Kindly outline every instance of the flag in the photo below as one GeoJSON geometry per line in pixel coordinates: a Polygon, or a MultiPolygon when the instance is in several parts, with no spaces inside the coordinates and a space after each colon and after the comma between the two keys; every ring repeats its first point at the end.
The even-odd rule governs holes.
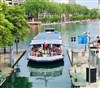
{"type": "Polygon", "coordinates": [[[78,37],[78,44],[87,44],[88,41],[87,36],[88,35],[81,35],[79,36],[78,37]]]}

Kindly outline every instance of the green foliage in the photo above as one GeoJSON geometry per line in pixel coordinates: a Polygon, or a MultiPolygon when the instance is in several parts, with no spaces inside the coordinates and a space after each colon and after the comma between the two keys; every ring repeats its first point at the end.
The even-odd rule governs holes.
{"type": "Polygon", "coordinates": [[[26,14],[29,15],[31,14],[35,17],[37,17],[39,12],[45,11],[43,10],[45,9],[46,10],[48,6],[47,7],[47,3],[46,0],[26,0],[24,5],[26,14]]]}
{"type": "Polygon", "coordinates": [[[15,38],[15,39],[24,40],[24,39],[27,34],[29,25],[28,24],[26,18],[25,20],[25,15],[23,7],[22,9],[21,6],[11,6],[13,7],[9,7],[8,10],[5,15],[6,15],[6,19],[10,21],[14,26],[14,30],[12,31],[11,31],[13,35],[15,38]]]}
{"type": "Polygon", "coordinates": [[[58,22],[60,19],[61,18],[57,15],[55,15],[50,18],[51,22],[58,22]]]}
{"type": "Polygon", "coordinates": [[[61,5],[53,2],[48,2],[48,12],[55,15],[56,14],[61,14],[63,10],[62,9],[61,5]]]}
{"type": "MultiPolygon", "coordinates": [[[[26,13],[27,15],[31,14],[36,18],[38,19],[38,13],[41,13],[46,12],[51,14],[50,18],[53,14],[54,16],[57,15],[61,15],[62,13],[65,14],[71,14],[72,16],[72,20],[73,18],[78,19],[85,19],[89,17],[91,16],[89,16],[91,12],[87,7],[79,5],[80,4],[61,4],[53,2],[49,2],[46,0],[26,0],[25,5],[24,3],[26,13]],[[76,17],[73,17],[74,16],[76,17]],[[77,17],[78,16],[80,17],[77,17]]],[[[42,22],[50,22],[50,19],[47,17],[44,18],[40,20],[44,21],[42,22]]],[[[92,17],[94,17],[94,16],[92,12],[92,17]]],[[[95,16],[97,16],[96,14],[95,16]]]]}
{"type": "Polygon", "coordinates": [[[72,16],[71,19],[74,20],[82,20],[90,18],[90,16],[88,15],[80,15],[76,16],[72,16]]]}
{"type": "Polygon", "coordinates": [[[0,3],[0,46],[2,47],[11,46],[15,40],[19,38],[19,40],[24,40],[25,37],[28,33],[28,28],[29,26],[25,17],[25,9],[21,6],[8,6],[4,3],[0,3]]]}
{"type": "Polygon", "coordinates": [[[75,77],[74,80],[76,83],[78,81],[77,77],[75,77]]]}
{"type": "Polygon", "coordinates": [[[90,14],[91,18],[97,18],[98,14],[97,9],[91,9],[90,14]]]}
{"type": "Polygon", "coordinates": [[[50,22],[50,18],[48,17],[46,17],[40,20],[43,22],[50,22]]]}
{"type": "Polygon", "coordinates": [[[12,36],[11,29],[12,31],[14,27],[12,23],[11,23],[7,20],[5,18],[3,14],[0,14],[0,46],[5,47],[5,46],[9,46],[13,43],[14,37],[12,36]]]}
{"type": "Polygon", "coordinates": [[[98,11],[97,19],[98,18],[100,18],[100,11],[98,11]]]}

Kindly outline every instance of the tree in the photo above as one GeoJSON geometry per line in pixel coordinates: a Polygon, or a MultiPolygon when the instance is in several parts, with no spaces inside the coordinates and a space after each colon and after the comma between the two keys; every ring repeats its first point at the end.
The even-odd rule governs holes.
{"type": "Polygon", "coordinates": [[[90,14],[91,18],[96,18],[98,15],[97,9],[91,9],[90,14]]]}
{"type": "Polygon", "coordinates": [[[13,24],[11,24],[8,20],[7,21],[1,13],[0,16],[0,46],[5,48],[7,46],[11,46],[13,42],[14,38],[12,35],[11,31],[13,28],[13,24]]]}
{"type": "Polygon", "coordinates": [[[36,18],[38,18],[38,13],[44,12],[45,8],[46,10],[47,4],[46,0],[26,0],[24,4],[26,14],[29,15],[30,15],[30,14],[36,18]]]}
{"type": "Polygon", "coordinates": [[[29,29],[28,31],[29,27],[29,23],[28,25],[26,18],[25,20],[25,9],[21,6],[10,6],[12,7],[8,7],[8,9],[5,13],[6,18],[5,16],[5,18],[14,25],[13,31],[12,29],[11,32],[13,36],[15,39],[14,41],[16,42],[16,48],[18,54],[18,43],[19,41],[23,41],[26,37],[28,33],[29,29]]]}
{"type": "Polygon", "coordinates": [[[2,9],[3,11],[1,4],[0,5],[1,9],[0,16],[0,46],[3,47],[4,47],[4,52],[6,52],[5,49],[6,46],[11,46],[14,40],[14,37],[12,36],[11,29],[12,31],[14,27],[13,24],[8,21],[2,13],[2,9]]]}
{"type": "Polygon", "coordinates": [[[61,18],[57,15],[55,15],[50,18],[52,22],[58,22],[60,19],[61,18]]]}
{"type": "Polygon", "coordinates": [[[5,12],[6,18],[6,19],[14,25],[14,31],[13,29],[12,34],[16,37],[14,38],[18,39],[20,35],[21,38],[18,40],[24,40],[25,37],[28,31],[29,25],[27,22],[25,15],[25,12],[23,7],[21,6],[10,6],[12,7],[8,7],[8,9],[6,13],[5,12]],[[18,35],[19,35],[19,36],[18,37],[18,35]]]}

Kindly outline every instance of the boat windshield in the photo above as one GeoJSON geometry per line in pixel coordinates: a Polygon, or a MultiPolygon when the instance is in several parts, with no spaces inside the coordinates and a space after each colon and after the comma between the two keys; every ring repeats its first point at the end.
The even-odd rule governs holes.
{"type": "Polygon", "coordinates": [[[45,28],[45,32],[54,32],[55,30],[55,28],[45,28]]]}

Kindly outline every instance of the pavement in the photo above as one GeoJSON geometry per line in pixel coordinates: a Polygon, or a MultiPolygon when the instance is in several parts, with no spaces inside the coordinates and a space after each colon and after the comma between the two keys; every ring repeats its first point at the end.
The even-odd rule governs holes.
{"type": "MultiPolygon", "coordinates": [[[[11,65],[10,57],[11,57],[10,50],[8,47],[7,50],[6,50],[7,52],[4,54],[3,49],[2,48],[0,48],[0,72],[2,72],[0,74],[2,73],[2,74],[5,74],[7,79],[12,73],[14,71],[14,68],[13,67],[14,67],[14,65],[16,65],[17,62],[21,59],[21,58],[25,54],[26,50],[23,49],[19,49],[19,51],[17,55],[16,50],[13,50],[13,64],[11,65]]],[[[0,81],[1,82],[0,84],[1,87],[3,83],[4,83],[6,80],[3,83],[1,82],[1,80],[0,81]],[[2,83],[2,84],[1,84],[2,83]]],[[[3,79],[2,76],[0,76],[0,79],[3,79]]]]}
{"type": "MultiPolygon", "coordinates": [[[[89,63],[88,63],[88,55],[87,52],[83,53],[84,52],[84,50],[73,50],[75,52],[72,54],[72,50],[71,49],[68,49],[68,55],[69,55],[69,58],[71,63],[73,61],[73,63],[72,64],[74,65],[71,68],[73,68],[76,69],[76,72],[82,72],[84,75],[83,76],[86,81],[86,68],[89,67],[89,63]],[[78,51],[80,54],[77,54],[78,51]],[[72,55],[74,55],[72,56],[72,55]],[[80,60],[80,59],[82,59],[80,60]],[[82,53],[83,53],[83,54],[82,53]],[[72,59],[73,59],[73,60],[72,59]]],[[[98,78],[98,75],[96,74],[96,82],[90,83],[89,82],[86,82],[86,86],[85,87],[80,87],[80,88],[100,88],[100,78],[98,78]]]]}

